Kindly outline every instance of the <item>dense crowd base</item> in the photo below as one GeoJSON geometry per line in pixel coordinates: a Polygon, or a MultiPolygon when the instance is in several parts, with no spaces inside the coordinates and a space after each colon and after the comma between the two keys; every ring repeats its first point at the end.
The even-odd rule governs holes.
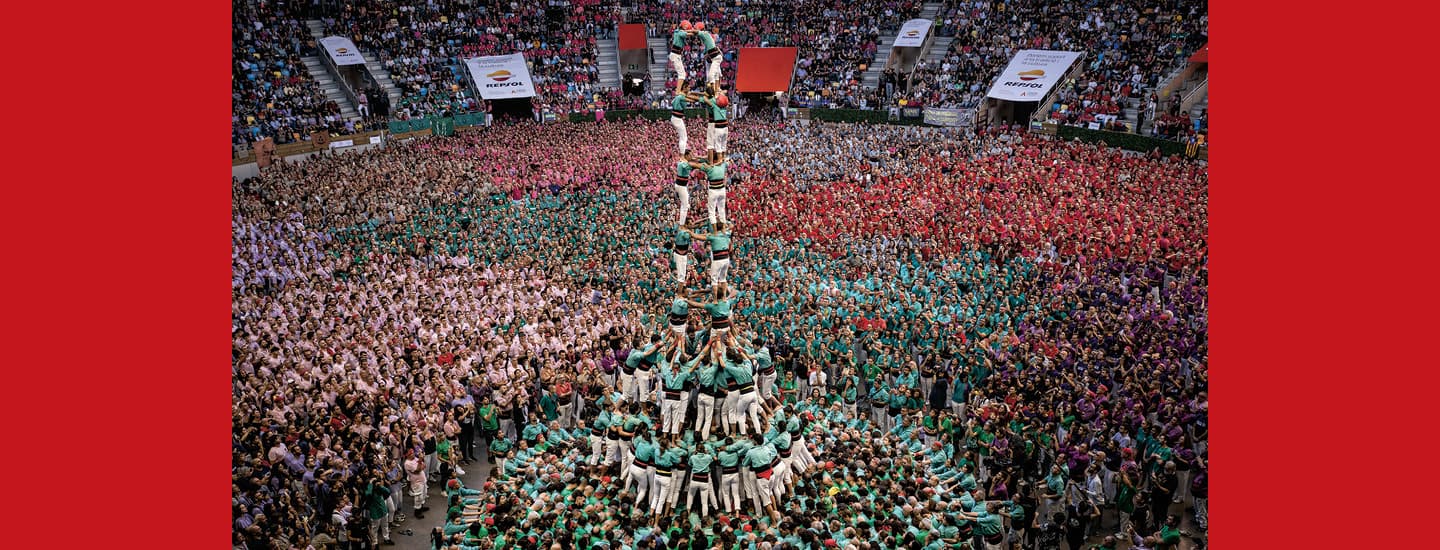
{"type": "MultiPolygon", "coordinates": [[[[236,545],[301,549],[328,538],[380,544],[399,513],[420,533],[438,524],[441,547],[617,547],[665,537],[667,547],[748,547],[994,548],[997,543],[1056,549],[1067,535],[1118,533],[1119,546],[1174,547],[1182,537],[1172,513],[1184,514],[1201,536],[1205,527],[1207,414],[1205,173],[1192,163],[1012,135],[963,136],[915,129],[733,124],[730,182],[735,225],[730,284],[743,291],[733,308],[734,333],[763,342],[773,358],[775,402],[762,407],[765,442],[797,423],[815,463],[795,477],[773,514],[751,502],[732,514],[678,502],[669,514],[652,514],[618,464],[595,460],[590,432],[625,374],[627,360],[664,330],[677,289],[670,249],[676,216],[673,127],[638,121],[617,124],[502,127],[275,166],[234,188],[234,508],[236,545]],[[477,448],[504,460],[491,485],[468,489],[447,483],[477,457],[477,448]],[[457,505],[425,502],[426,485],[445,486],[457,505]]],[[[711,266],[701,253],[684,279],[695,289],[711,266]]],[[[622,428],[634,416],[661,417],[643,408],[620,412],[622,428]]],[[[684,429],[670,447],[704,442],[684,429]]],[[[703,319],[690,318],[691,333],[705,330],[703,319]]]]}

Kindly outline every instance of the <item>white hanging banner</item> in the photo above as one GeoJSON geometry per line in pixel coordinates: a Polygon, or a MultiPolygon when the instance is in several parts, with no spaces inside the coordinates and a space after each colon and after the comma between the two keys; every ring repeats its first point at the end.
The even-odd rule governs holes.
{"type": "Polygon", "coordinates": [[[913,19],[905,22],[899,30],[893,45],[895,47],[918,47],[922,46],[930,29],[934,22],[926,19],[913,19]]]}
{"type": "Polygon", "coordinates": [[[523,54],[515,53],[510,55],[469,58],[464,60],[478,91],[484,99],[501,99],[531,97],[536,96],[533,85],[523,54]]]}
{"type": "Polygon", "coordinates": [[[988,93],[988,97],[1013,101],[1040,101],[1068,70],[1070,66],[1081,54],[1076,52],[1041,50],[1021,50],[1013,58],[998,78],[988,93]]]}
{"type": "Polygon", "coordinates": [[[359,50],[349,38],[337,36],[321,38],[320,42],[337,66],[364,65],[365,61],[359,50]]]}

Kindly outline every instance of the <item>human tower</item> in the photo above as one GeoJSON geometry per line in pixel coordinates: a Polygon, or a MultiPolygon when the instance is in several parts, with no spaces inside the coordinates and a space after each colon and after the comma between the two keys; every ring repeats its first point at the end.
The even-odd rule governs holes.
{"type": "Polygon", "coordinates": [[[667,235],[676,292],[668,308],[668,330],[657,325],[646,346],[637,344],[620,367],[618,391],[600,401],[601,411],[590,426],[591,464],[618,465],[623,487],[635,491],[637,508],[648,508],[655,520],[674,511],[685,494],[685,509],[707,515],[713,512],[767,514],[778,520],[779,501],[792,490],[797,475],[815,464],[802,435],[806,420],[781,405],[776,388],[776,368],[762,339],[735,326],[733,311],[741,294],[727,284],[727,276],[732,260],[732,229],[726,209],[728,96],[719,88],[721,54],[714,34],[702,24],[684,21],[673,31],[669,58],[678,77],[672,105],[672,122],[677,132],[675,178],[678,212],[672,235],[667,235]],[[706,156],[690,154],[684,112],[691,102],[703,103],[707,115],[706,156]],[[704,90],[689,91],[684,52],[696,39],[703,45],[707,65],[704,90]],[[687,224],[690,181],[698,173],[707,183],[707,219],[687,224]],[[708,288],[691,289],[691,256],[701,252],[700,241],[708,248],[708,288]],[[692,319],[691,308],[703,309],[703,319],[692,319]]]}

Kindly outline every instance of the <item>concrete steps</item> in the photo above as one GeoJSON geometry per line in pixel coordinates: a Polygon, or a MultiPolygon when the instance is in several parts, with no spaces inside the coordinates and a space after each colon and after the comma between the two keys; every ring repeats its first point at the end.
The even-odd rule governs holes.
{"type": "Polygon", "coordinates": [[[862,76],[862,86],[865,88],[873,89],[878,87],[879,81],[892,49],[896,36],[895,34],[889,34],[881,39],[877,47],[876,57],[871,62],[862,76]]]}
{"type": "Polygon", "coordinates": [[[925,2],[922,7],[922,11],[918,18],[924,19],[928,19],[935,22],[941,10],[943,7],[943,2],[925,2]]]}
{"type": "Polygon", "coordinates": [[[617,89],[621,88],[621,77],[618,59],[618,40],[607,39],[605,40],[597,40],[597,68],[599,72],[599,85],[604,88],[617,89]]]}
{"type": "Polygon", "coordinates": [[[652,90],[663,90],[672,73],[668,66],[669,40],[664,37],[649,37],[646,42],[650,50],[649,69],[652,90]]]}
{"type": "Polygon", "coordinates": [[[943,62],[955,40],[953,37],[936,37],[931,45],[930,49],[923,58],[928,64],[935,65],[943,62]]]}
{"type": "MultiPolygon", "coordinates": [[[[883,36],[877,47],[876,55],[862,75],[862,87],[872,89],[877,88],[897,36],[893,33],[883,36]]],[[[936,37],[929,51],[922,53],[922,58],[930,62],[943,58],[954,38],[944,38],[936,37]]],[[[942,2],[925,2],[918,18],[924,19],[935,20],[943,6],[942,2]]],[[[932,24],[931,34],[937,31],[932,24]]]]}
{"type": "Polygon", "coordinates": [[[328,99],[335,102],[340,108],[342,117],[346,119],[359,118],[358,114],[348,97],[341,88],[341,84],[336,81],[320,58],[315,56],[306,56],[301,58],[311,76],[317,84],[325,93],[328,99]]]}
{"type": "MultiPolygon", "coordinates": [[[[398,104],[402,96],[390,75],[378,61],[379,57],[372,52],[366,52],[362,48],[361,53],[366,62],[367,70],[389,97],[392,107],[398,104]]],[[[311,34],[317,41],[326,36],[323,21],[312,19],[305,22],[311,34]]],[[[322,70],[329,79],[333,80],[323,62],[319,62],[322,70]]],[[[349,104],[348,97],[345,102],[341,103],[343,113],[349,104]]],[[[349,106],[352,112],[354,106],[349,106]]],[[[342,90],[341,95],[345,96],[342,90]]]]}

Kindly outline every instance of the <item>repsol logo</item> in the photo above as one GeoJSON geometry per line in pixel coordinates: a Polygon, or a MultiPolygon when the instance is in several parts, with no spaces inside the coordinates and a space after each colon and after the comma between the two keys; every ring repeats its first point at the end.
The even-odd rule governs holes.
{"type": "Polygon", "coordinates": [[[498,88],[519,86],[523,86],[523,82],[508,82],[504,83],[490,83],[485,85],[486,88],[498,88]]]}
{"type": "Polygon", "coordinates": [[[1043,88],[1043,85],[1039,83],[1008,81],[1004,83],[1004,86],[1012,87],[1016,87],[1037,88],[1035,89],[1043,88]]]}

